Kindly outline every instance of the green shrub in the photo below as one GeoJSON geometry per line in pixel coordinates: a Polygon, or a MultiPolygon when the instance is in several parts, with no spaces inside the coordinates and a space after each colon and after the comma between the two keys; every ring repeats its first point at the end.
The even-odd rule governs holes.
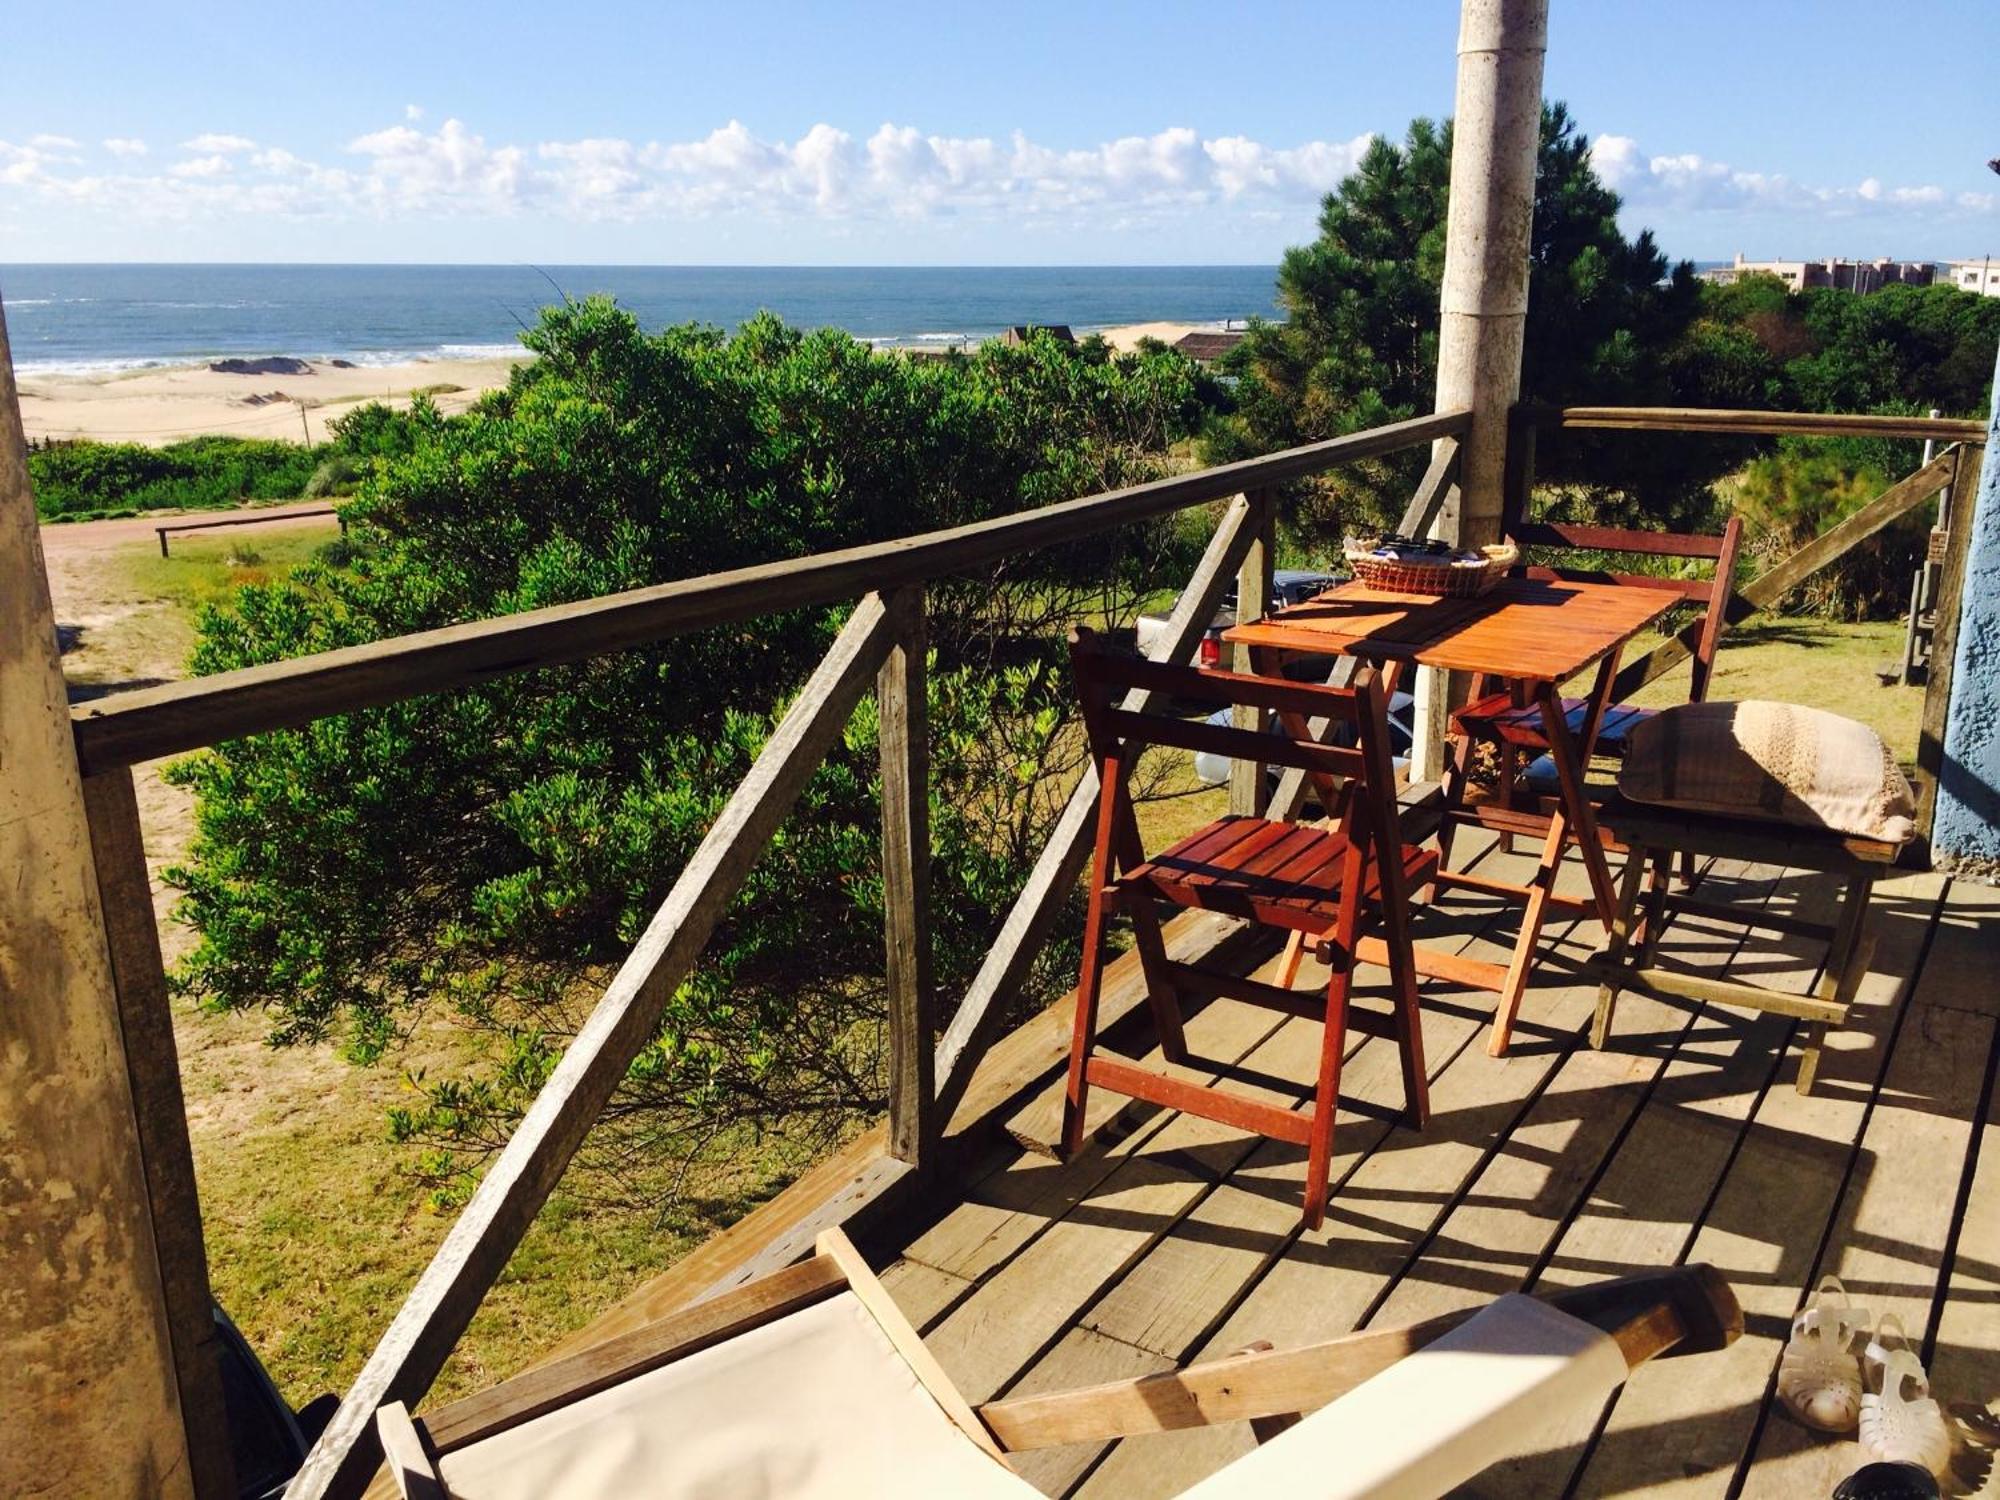
{"type": "Polygon", "coordinates": [[[253,500],[291,499],[303,494],[318,464],[320,451],[285,442],[224,437],[198,437],[156,448],[130,443],[69,442],[40,448],[29,454],[29,469],[39,513],[44,519],[121,511],[222,508],[253,500]]]}
{"type": "MultiPolygon", "coordinates": [[[[179,764],[171,775],[198,792],[198,834],[187,864],[171,874],[200,941],[177,983],[210,1007],[266,1009],[278,1042],[337,1035],[357,1060],[386,1056],[422,1007],[441,1008],[491,1038],[486,1067],[424,1079],[393,1125],[446,1194],[460,1187],[537,1087],[840,625],[845,609],[798,609],[774,595],[769,616],[620,653],[232,743],[179,764]]],[[[204,614],[194,665],[203,673],[988,517],[1161,473],[1165,449],[1202,416],[1188,361],[1166,353],[1127,359],[1043,341],[937,364],[883,357],[836,332],[801,333],[764,316],[732,336],[688,326],[645,337],[630,316],[597,300],[548,311],[526,341],[539,356],[462,418],[369,416],[346,431],[382,453],[347,513],[354,549],[204,614]]],[[[874,711],[865,704],[756,869],[627,1080],[590,1150],[607,1190],[658,1201],[726,1188],[731,1150],[766,1130],[821,1143],[881,1103],[881,893],[874,711]]],[[[961,986],[985,953],[1079,762],[1059,631],[1072,618],[1118,619],[1189,563],[1179,529],[1166,522],[936,584],[931,591],[934,937],[940,986],[961,986]]],[[[1056,945],[1040,992],[1060,985],[1072,951],[1056,945]]]]}

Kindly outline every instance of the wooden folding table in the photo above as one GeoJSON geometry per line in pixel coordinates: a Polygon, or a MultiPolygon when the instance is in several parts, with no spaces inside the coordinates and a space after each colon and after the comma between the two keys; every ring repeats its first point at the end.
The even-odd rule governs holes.
{"type": "Polygon", "coordinates": [[[1512,812],[1513,830],[1544,833],[1536,874],[1526,886],[1440,867],[1438,880],[1522,900],[1525,906],[1511,961],[1504,965],[1418,950],[1416,967],[1423,973],[1498,994],[1489,1047],[1493,1056],[1504,1055],[1549,907],[1582,909],[1610,927],[1619,903],[1583,780],[1624,645],[1678,603],[1675,593],[1615,584],[1508,578],[1478,598],[1445,598],[1388,591],[1353,583],[1227,631],[1224,640],[1249,646],[1256,671],[1277,674],[1288,657],[1345,654],[1391,669],[1410,664],[1499,677],[1516,682],[1539,709],[1561,788],[1547,818],[1512,812]],[[1552,889],[1564,849],[1571,839],[1578,844],[1593,893],[1588,902],[1573,902],[1552,889]],[[1559,696],[1562,683],[1595,665],[1596,671],[1580,725],[1572,731],[1559,696]]]}

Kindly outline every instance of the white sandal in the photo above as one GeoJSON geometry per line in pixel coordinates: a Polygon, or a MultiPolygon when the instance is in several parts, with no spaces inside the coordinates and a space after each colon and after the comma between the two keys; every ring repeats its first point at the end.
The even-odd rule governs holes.
{"type": "Polygon", "coordinates": [[[1869,1374],[1879,1389],[1863,1396],[1858,1430],[1861,1443],[1879,1461],[1917,1463],[1941,1477],[1951,1460],[1952,1440],[1939,1403],[1930,1397],[1929,1383],[1917,1355],[1910,1349],[1902,1323],[1894,1314],[1884,1314],[1866,1351],[1869,1374]]]}
{"type": "Polygon", "coordinates": [[[1805,1426],[1834,1434],[1854,1431],[1864,1405],[1860,1363],[1852,1348],[1855,1335],[1869,1326],[1869,1313],[1851,1303],[1839,1278],[1830,1275],[1822,1278],[1812,1303],[1795,1317],[1779,1368],[1778,1395],[1789,1412],[1805,1426]]]}

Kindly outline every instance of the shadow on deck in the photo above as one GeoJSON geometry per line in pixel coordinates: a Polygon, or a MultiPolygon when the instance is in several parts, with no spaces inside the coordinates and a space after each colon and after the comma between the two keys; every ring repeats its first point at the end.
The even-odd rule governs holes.
{"type": "MultiPolygon", "coordinates": [[[[1824,1496],[1861,1460],[1857,1445],[1808,1434],[1769,1403],[1791,1315],[1822,1274],[1837,1274],[1875,1314],[1894,1311],[1923,1342],[1936,1395],[1992,1435],[2000,1401],[2000,1125],[1994,1112],[2000,893],[1924,873],[1882,884],[1873,914],[1880,945],[1848,1027],[1831,1039],[1813,1095],[1795,1092],[1797,1024],[1787,1017],[1627,994],[1608,1050],[1586,1045],[1596,986],[1579,975],[1600,934],[1589,921],[1552,934],[1509,1058],[1485,1054],[1486,1002],[1433,980],[1423,990],[1434,1118],[1421,1135],[1395,1120],[1401,1088],[1392,1044],[1351,1038],[1328,1221],[1321,1231],[1299,1232],[1303,1151],[1192,1117],[1105,1098],[1091,1144],[1068,1165],[1044,1154],[1060,1117],[1053,1085],[1043,1083],[1006,1117],[1006,1142],[925,1192],[917,1209],[864,1234],[886,1283],[955,1381],[973,1402],[1142,1374],[1267,1339],[1282,1347],[1366,1327],[1409,1323],[1518,1289],[1583,1283],[1644,1266],[1708,1260],[1730,1277],[1747,1312],[1746,1336],[1727,1353],[1642,1369],[1598,1421],[1555,1434],[1542,1451],[1487,1473],[1470,1493],[1501,1497],[1673,1493],[1824,1496]]],[[[1248,1430],[1216,1428],[1021,1455],[1021,1469],[1050,1495],[1141,1497],[1173,1494],[1251,1444],[1248,1430]]],[[[1304,1101],[1318,1050],[1316,1025],[1220,1000],[1189,1019],[1188,1040],[1210,1068],[1295,1106],[1304,1101]]],[[[1804,990],[1815,977],[1816,950],[1683,917],[1665,935],[1663,962],[1804,990]]],[[[1827,880],[1719,863],[1702,877],[1709,896],[1819,916],[1835,898],[1827,880]]],[[[1422,912],[1417,940],[1487,958],[1503,952],[1513,917],[1489,898],[1460,894],[1422,912]]],[[[1986,1448],[1962,1447],[1956,1494],[1992,1487],[1986,1448]]],[[[1489,874],[1526,858],[1489,847],[1480,859],[1489,874]]]]}

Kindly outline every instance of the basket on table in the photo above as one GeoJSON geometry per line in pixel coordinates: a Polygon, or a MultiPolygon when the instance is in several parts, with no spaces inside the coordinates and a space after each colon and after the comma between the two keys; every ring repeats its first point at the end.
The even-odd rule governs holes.
{"type": "Polygon", "coordinates": [[[1519,558],[1519,548],[1510,541],[1465,551],[1434,540],[1390,536],[1347,540],[1344,556],[1356,580],[1370,587],[1388,591],[1448,597],[1478,597],[1493,587],[1519,558]]]}

